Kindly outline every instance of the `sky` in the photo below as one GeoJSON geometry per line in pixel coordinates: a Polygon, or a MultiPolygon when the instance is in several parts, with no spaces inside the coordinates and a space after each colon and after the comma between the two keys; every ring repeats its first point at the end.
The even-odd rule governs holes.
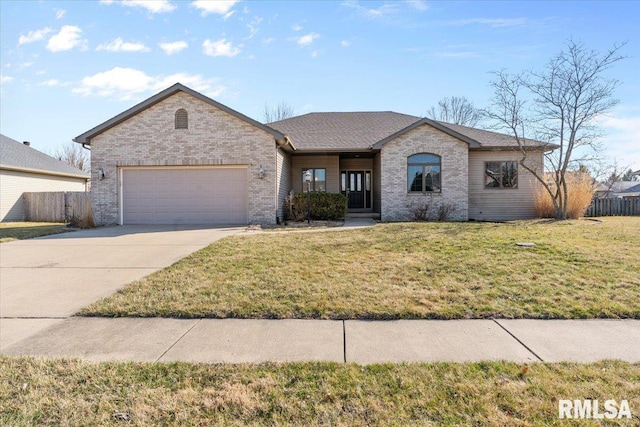
{"type": "Polygon", "coordinates": [[[58,1],[0,0],[0,133],[20,141],[30,141],[32,147],[47,152],[69,143],[72,139],[173,84],[179,82],[261,122],[266,104],[272,107],[284,101],[298,114],[325,111],[393,111],[422,117],[444,97],[463,96],[480,108],[486,107],[493,94],[490,84],[492,72],[504,69],[513,73],[539,70],[572,39],[600,52],[626,42],[620,53],[627,57],[608,70],[605,76],[621,81],[615,95],[621,102],[601,121],[607,158],[621,167],[640,168],[640,2],[634,1],[477,1],[465,2],[443,1],[230,1],[142,0],[58,1]]]}

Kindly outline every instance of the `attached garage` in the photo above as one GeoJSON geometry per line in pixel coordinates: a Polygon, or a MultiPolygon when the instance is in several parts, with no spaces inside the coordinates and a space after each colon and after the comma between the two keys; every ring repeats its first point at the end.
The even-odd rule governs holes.
{"type": "Polygon", "coordinates": [[[148,167],[144,168],[121,168],[121,224],[192,224],[237,225],[248,223],[248,167],[148,167]]]}

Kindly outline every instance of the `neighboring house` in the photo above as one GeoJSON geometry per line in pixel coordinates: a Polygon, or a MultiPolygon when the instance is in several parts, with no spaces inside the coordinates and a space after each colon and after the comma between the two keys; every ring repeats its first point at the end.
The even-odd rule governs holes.
{"type": "Polygon", "coordinates": [[[640,197],[640,183],[636,181],[617,181],[610,185],[599,184],[594,194],[594,198],[623,198],[640,197]]]}
{"type": "MultiPolygon", "coordinates": [[[[313,177],[312,190],[347,194],[349,211],[378,213],[383,221],[412,220],[414,207],[429,203],[434,211],[443,204],[453,208],[452,220],[503,220],[535,217],[533,197],[536,184],[533,176],[518,164],[521,154],[513,138],[502,134],[391,112],[312,113],[264,125],[180,84],[176,84],[73,139],[92,150],[92,191],[96,221],[101,224],[171,223],[244,224],[250,223],[271,224],[284,220],[285,200],[290,191],[303,191],[303,172],[310,169],[313,177]]],[[[527,140],[531,148],[527,164],[542,172],[544,144],[527,140]]]]}
{"type": "Polygon", "coordinates": [[[22,194],[26,192],[67,191],[86,191],[89,175],[76,168],[32,148],[26,143],[22,143],[0,134],[0,221],[25,221],[25,212],[22,194]]]}

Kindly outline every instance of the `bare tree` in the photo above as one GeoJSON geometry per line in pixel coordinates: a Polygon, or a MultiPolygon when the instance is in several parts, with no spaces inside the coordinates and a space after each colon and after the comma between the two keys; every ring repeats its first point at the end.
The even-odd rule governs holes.
{"type": "Polygon", "coordinates": [[[282,101],[274,107],[272,107],[265,103],[263,114],[263,119],[264,123],[271,123],[289,118],[294,115],[294,110],[292,106],[284,101],[282,101]]]}
{"type": "Polygon", "coordinates": [[[90,151],[85,149],[79,144],[71,142],[54,149],[50,154],[51,156],[83,171],[84,172],[90,172],[90,151]]]}
{"type": "Polygon", "coordinates": [[[517,141],[521,157],[519,163],[538,180],[552,199],[556,219],[567,219],[568,193],[566,174],[577,168],[578,164],[598,157],[600,146],[597,139],[602,135],[595,121],[609,111],[619,102],[612,94],[619,85],[619,81],[607,78],[602,74],[614,64],[624,58],[618,53],[624,44],[617,45],[603,54],[585,47],[583,43],[570,40],[565,49],[551,59],[541,71],[511,75],[504,71],[494,72],[495,79],[491,84],[494,89],[494,96],[485,114],[496,123],[496,127],[513,135],[517,141]],[[536,144],[531,144],[531,138],[544,142],[548,174],[536,167],[529,159],[529,154],[536,144]]]}
{"type": "Polygon", "coordinates": [[[464,97],[451,96],[451,97],[441,99],[438,103],[438,108],[432,107],[427,111],[427,117],[435,120],[472,127],[475,127],[482,118],[481,111],[474,106],[472,102],[469,101],[464,97]]]}

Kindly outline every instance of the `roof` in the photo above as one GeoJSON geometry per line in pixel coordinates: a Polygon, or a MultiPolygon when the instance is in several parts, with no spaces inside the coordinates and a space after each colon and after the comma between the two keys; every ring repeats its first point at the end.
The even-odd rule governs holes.
{"type": "Polygon", "coordinates": [[[377,142],[407,127],[421,119],[417,117],[388,111],[386,112],[336,112],[310,113],[270,123],[271,127],[277,129],[291,138],[298,151],[311,150],[368,150],[377,142]]]}
{"type": "Polygon", "coordinates": [[[177,83],[172,86],[147,99],[116,116],[95,127],[88,131],[74,138],[74,142],[90,145],[92,138],[121,123],[148,108],[179,92],[184,92],[241,120],[265,131],[273,135],[276,140],[284,140],[284,135],[278,131],[236,111],[214,100],[179,83],[177,83]]]}
{"type": "MultiPolygon", "coordinates": [[[[490,149],[513,148],[518,146],[516,140],[511,136],[489,131],[387,111],[385,112],[340,112],[310,113],[270,123],[271,127],[277,129],[289,137],[295,145],[298,151],[326,151],[363,150],[380,149],[387,142],[415,128],[427,124],[469,144],[470,149],[490,149]]],[[[526,140],[529,145],[543,148],[546,145],[538,141],[526,140]]]]}
{"type": "Polygon", "coordinates": [[[4,135],[0,135],[0,168],[5,169],[32,172],[54,175],[65,176],[89,179],[90,175],[60,160],[54,158],[24,144],[4,135]]]}

